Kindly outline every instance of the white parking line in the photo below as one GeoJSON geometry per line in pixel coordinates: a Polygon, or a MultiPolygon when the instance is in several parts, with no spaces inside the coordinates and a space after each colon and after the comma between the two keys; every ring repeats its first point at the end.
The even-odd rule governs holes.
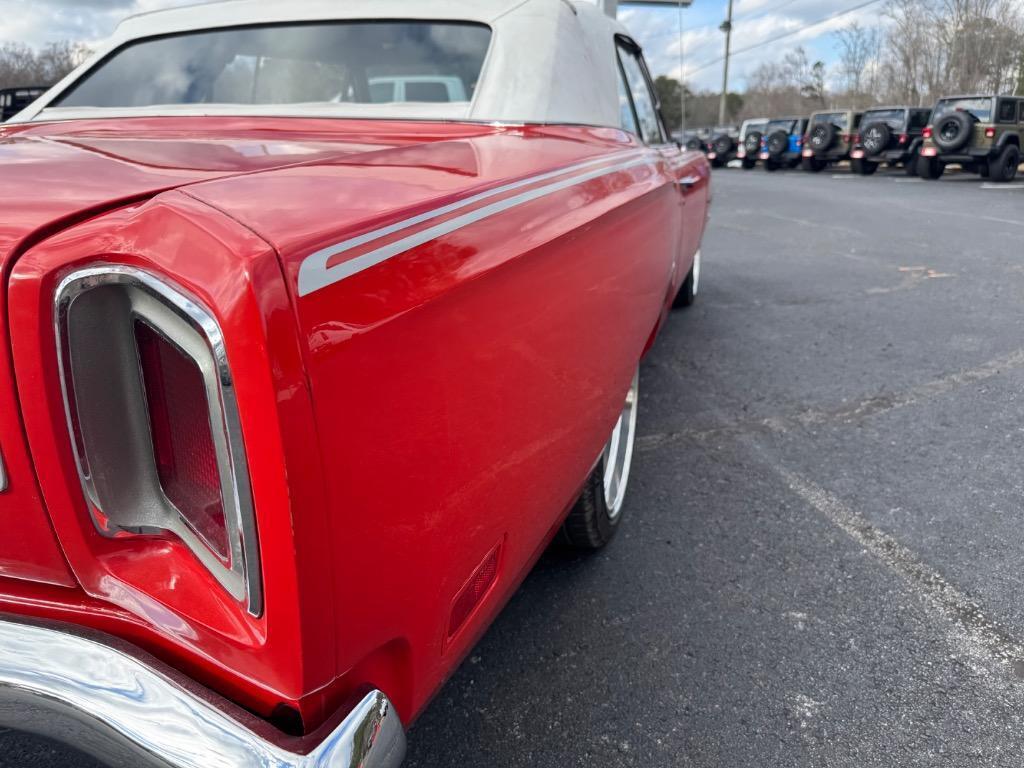
{"type": "Polygon", "coordinates": [[[924,180],[919,178],[895,178],[892,180],[896,183],[910,183],[919,184],[924,182],[924,180]]]}
{"type": "Polygon", "coordinates": [[[980,184],[982,189],[999,190],[1019,190],[1024,189],[1024,183],[1010,184],[1003,183],[1003,184],[988,182],[980,184]]]}

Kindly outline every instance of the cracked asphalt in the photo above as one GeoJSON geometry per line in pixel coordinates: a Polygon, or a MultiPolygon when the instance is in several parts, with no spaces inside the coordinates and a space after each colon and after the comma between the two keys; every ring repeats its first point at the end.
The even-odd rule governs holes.
{"type": "MultiPolygon", "coordinates": [[[[1024,758],[1024,428],[1024,184],[991,189],[972,176],[951,176],[936,183],[909,181],[898,171],[874,176],[716,171],[713,217],[705,242],[702,294],[693,308],[675,313],[641,371],[640,430],[623,531],[605,552],[592,557],[549,551],[466,662],[411,730],[408,766],[479,768],[746,766],[1019,766],[1024,758]]],[[[26,737],[0,736],[0,766],[93,766],[26,737]]]]}

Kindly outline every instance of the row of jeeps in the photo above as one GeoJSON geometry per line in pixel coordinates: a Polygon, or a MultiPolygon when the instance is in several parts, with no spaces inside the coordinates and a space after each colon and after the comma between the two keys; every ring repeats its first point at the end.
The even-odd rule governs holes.
{"type": "Polygon", "coordinates": [[[750,170],[760,162],[767,171],[800,167],[809,172],[820,172],[837,163],[848,160],[854,173],[870,176],[882,165],[903,168],[908,175],[937,180],[948,165],[959,165],[963,172],[976,173],[993,181],[1008,182],[1015,178],[1021,159],[1021,141],[1024,130],[1024,97],[994,96],[943,97],[933,109],[902,106],[873,108],[863,112],[847,110],[817,112],[808,118],[798,117],[747,120],[742,124],[737,139],[712,143],[712,164],[722,166],[734,159],[750,170]],[[731,149],[729,153],[714,152],[718,147],[731,149]]]}

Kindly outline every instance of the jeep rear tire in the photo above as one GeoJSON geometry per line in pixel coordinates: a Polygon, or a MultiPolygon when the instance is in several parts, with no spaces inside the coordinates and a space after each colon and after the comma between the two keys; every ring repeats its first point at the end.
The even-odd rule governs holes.
{"type": "Polygon", "coordinates": [[[909,177],[916,177],[918,174],[918,167],[919,157],[916,153],[912,154],[904,161],[903,166],[904,173],[909,177]]]}
{"type": "Polygon", "coordinates": [[[727,156],[735,148],[735,143],[732,137],[727,134],[721,134],[714,139],[712,147],[717,154],[724,162],[727,156]]]}
{"type": "Polygon", "coordinates": [[[764,161],[764,170],[771,172],[777,171],[780,167],[780,163],[775,159],[770,157],[764,161]]]}
{"type": "Polygon", "coordinates": [[[931,180],[937,180],[943,175],[945,167],[936,157],[920,157],[918,161],[917,172],[918,176],[924,179],[931,180]]]}
{"type": "Polygon", "coordinates": [[[744,158],[742,161],[742,166],[744,170],[753,170],[756,166],[756,159],[744,158]]]}
{"type": "Polygon", "coordinates": [[[814,157],[809,158],[805,157],[802,161],[802,169],[807,172],[818,173],[824,170],[827,165],[828,164],[824,161],[814,157]]]}
{"type": "Polygon", "coordinates": [[[874,174],[878,168],[878,163],[868,161],[861,159],[854,159],[850,161],[852,170],[855,174],[866,176],[874,174]]]}
{"type": "Polygon", "coordinates": [[[1008,144],[997,157],[989,162],[989,174],[992,181],[1002,183],[1007,183],[1013,181],[1017,174],[1021,160],[1021,156],[1019,148],[1013,144],[1008,144]]]}
{"type": "Polygon", "coordinates": [[[766,144],[767,150],[774,160],[780,157],[787,151],[789,145],[789,134],[783,130],[779,130],[772,133],[768,138],[766,144]]]}

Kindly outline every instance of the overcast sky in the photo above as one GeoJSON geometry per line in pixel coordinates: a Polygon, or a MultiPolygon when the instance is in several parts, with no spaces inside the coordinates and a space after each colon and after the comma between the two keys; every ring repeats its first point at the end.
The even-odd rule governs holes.
{"type": "MultiPolygon", "coordinates": [[[[792,37],[735,57],[731,88],[742,89],[747,75],[764,61],[776,59],[796,45],[805,45],[813,58],[833,63],[836,57],[833,32],[856,19],[867,26],[880,23],[881,3],[821,25],[808,27],[814,22],[859,4],[858,0],[735,0],[733,48],[738,49],[757,44],[786,32],[797,32],[792,37]]],[[[119,20],[132,13],[175,5],[191,4],[196,0],[0,0],[0,42],[22,42],[36,47],[52,41],[69,40],[94,44],[109,35],[119,20]]],[[[721,82],[721,63],[711,63],[723,56],[724,36],[717,28],[726,15],[727,0],[694,0],[693,6],[683,12],[685,29],[683,44],[686,76],[691,85],[700,88],[719,89],[721,82]]],[[[673,9],[658,10],[623,6],[621,16],[645,49],[655,74],[679,75],[678,12],[673,9]]]]}

